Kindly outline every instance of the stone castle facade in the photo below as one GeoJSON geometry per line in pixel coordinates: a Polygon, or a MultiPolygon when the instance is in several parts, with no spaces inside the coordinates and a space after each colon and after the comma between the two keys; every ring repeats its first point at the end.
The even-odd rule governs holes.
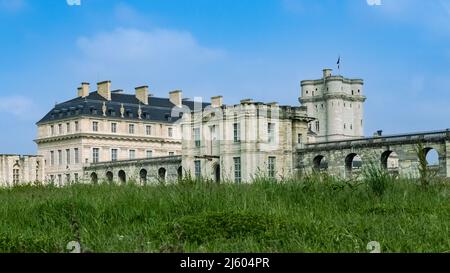
{"type": "MultiPolygon", "coordinates": [[[[419,135],[416,140],[411,134],[401,138],[383,138],[380,132],[372,138],[364,138],[364,82],[360,79],[351,79],[333,75],[331,69],[324,69],[321,79],[302,81],[299,100],[301,105],[293,106],[268,103],[245,99],[234,105],[224,105],[222,96],[212,97],[210,104],[184,99],[180,90],[170,92],[168,98],[161,98],[151,95],[147,86],[137,87],[134,94],[126,94],[121,90],[111,90],[111,81],[97,83],[97,91],[90,91],[89,83],[82,83],[74,99],[56,105],[37,124],[38,136],[35,141],[38,146],[38,157],[17,157],[5,155],[1,157],[0,182],[3,185],[40,180],[63,186],[75,182],[99,183],[97,182],[123,183],[132,180],[143,184],[177,180],[186,175],[218,181],[249,182],[257,176],[271,177],[279,180],[303,172],[331,170],[337,175],[348,176],[355,170],[359,169],[365,160],[380,161],[382,166],[391,170],[403,167],[413,173],[417,159],[401,150],[413,151],[413,143],[426,139],[428,135],[419,135]],[[400,145],[397,151],[391,150],[396,145],[400,145]],[[354,149],[362,145],[359,153],[354,149]]],[[[448,153],[450,142],[446,139],[450,134],[445,131],[429,135],[431,141],[427,151],[434,147],[439,153],[440,174],[450,177],[448,153]]]]}

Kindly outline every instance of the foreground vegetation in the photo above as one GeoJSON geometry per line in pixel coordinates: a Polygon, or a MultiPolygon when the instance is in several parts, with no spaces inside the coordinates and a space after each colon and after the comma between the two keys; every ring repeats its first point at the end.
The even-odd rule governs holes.
{"type": "Polygon", "coordinates": [[[328,176],[318,175],[295,181],[288,181],[281,183],[258,178],[253,184],[217,184],[205,182],[183,181],[176,185],[139,186],[131,185],[122,186],[102,184],[98,185],[75,185],[63,188],[48,186],[25,186],[0,190],[0,252],[67,252],[67,243],[71,241],[81,242],[82,251],[87,252],[368,252],[367,244],[372,241],[379,241],[382,252],[450,252],[450,186],[448,182],[434,182],[424,187],[419,182],[394,180],[387,176],[356,182],[340,181],[328,176]]]}

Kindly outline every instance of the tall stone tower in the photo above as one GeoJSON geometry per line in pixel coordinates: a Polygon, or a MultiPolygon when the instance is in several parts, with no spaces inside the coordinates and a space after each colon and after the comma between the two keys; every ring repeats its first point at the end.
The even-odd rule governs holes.
{"type": "Polygon", "coordinates": [[[301,95],[299,100],[302,105],[306,106],[308,115],[316,118],[316,120],[310,123],[310,129],[317,134],[316,142],[320,142],[362,137],[364,136],[364,122],[363,118],[365,97],[363,91],[363,79],[349,79],[342,76],[334,76],[331,69],[323,69],[323,79],[313,80],[305,80],[301,82],[301,95]]]}

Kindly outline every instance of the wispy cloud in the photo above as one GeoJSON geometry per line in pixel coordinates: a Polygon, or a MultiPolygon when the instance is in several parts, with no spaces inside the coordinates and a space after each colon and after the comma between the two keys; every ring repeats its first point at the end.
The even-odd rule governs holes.
{"type": "Polygon", "coordinates": [[[25,120],[34,119],[35,117],[34,113],[36,109],[36,106],[32,100],[26,97],[22,96],[10,96],[6,97],[0,97],[0,112],[8,114],[20,119],[25,120]]]}
{"type": "Polygon", "coordinates": [[[3,10],[3,11],[12,12],[17,12],[23,10],[27,5],[27,4],[25,0],[0,0],[0,11],[3,10]]]}
{"type": "Polygon", "coordinates": [[[382,14],[392,20],[425,27],[428,30],[437,33],[441,33],[450,34],[450,0],[435,0],[431,1],[413,0],[383,0],[380,10],[382,14]]]}
{"type": "Polygon", "coordinates": [[[226,51],[210,48],[200,45],[190,32],[165,29],[140,30],[133,28],[119,28],[109,32],[99,33],[89,37],[80,37],[76,43],[79,51],[76,57],[70,60],[70,67],[75,70],[75,74],[79,75],[85,79],[92,78],[94,74],[98,80],[110,79],[122,85],[129,84],[152,84],[156,82],[165,87],[170,85],[172,88],[191,87],[195,86],[194,79],[200,79],[202,74],[207,75],[209,70],[215,70],[226,57],[226,51]]]}

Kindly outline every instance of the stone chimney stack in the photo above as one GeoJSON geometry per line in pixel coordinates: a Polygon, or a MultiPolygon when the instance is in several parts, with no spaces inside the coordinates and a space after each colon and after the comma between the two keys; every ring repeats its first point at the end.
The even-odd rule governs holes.
{"type": "Polygon", "coordinates": [[[323,69],[323,78],[326,78],[332,76],[332,69],[323,69]]]}
{"type": "Polygon", "coordinates": [[[215,97],[211,97],[211,106],[214,107],[221,107],[223,104],[223,96],[213,96],[215,97]]]}
{"type": "Polygon", "coordinates": [[[145,105],[148,105],[148,97],[149,95],[148,90],[148,86],[143,86],[139,87],[136,87],[135,89],[136,93],[136,97],[139,101],[145,105]]]}
{"type": "Polygon", "coordinates": [[[180,90],[176,90],[169,93],[169,100],[178,107],[181,107],[182,105],[182,91],[180,90]]]}
{"type": "Polygon", "coordinates": [[[79,97],[83,98],[88,96],[89,94],[90,84],[85,82],[84,82],[80,85],[82,86],[78,88],[78,97],[79,97]]]}
{"type": "Polygon", "coordinates": [[[111,99],[111,81],[105,81],[97,83],[97,93],[101,96],[108,100],[109,102],[111,99]]]}

